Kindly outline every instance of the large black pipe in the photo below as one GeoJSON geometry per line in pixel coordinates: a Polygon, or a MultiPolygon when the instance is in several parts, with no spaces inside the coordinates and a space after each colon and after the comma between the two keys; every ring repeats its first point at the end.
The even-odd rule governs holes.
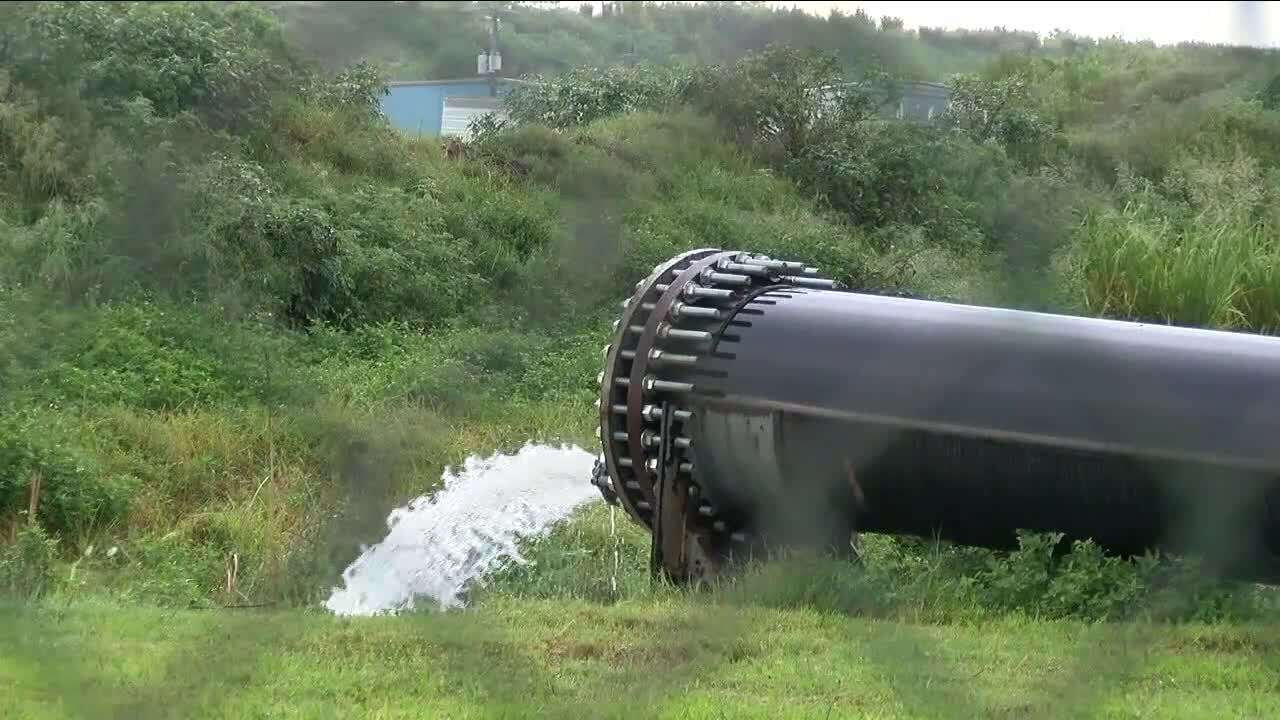
{"type": "Polygon", "coordinates": [[[662,478],[670,476],[692,498],[688,518],[658,531],[700,537],[706,555],[722,556],[738,544],[841,543],[854,530],[939,537],[986,547],[1012,547],[1019,529],[1063,532],[1068,540],[1090,538],[1112,551],[1126,554],[1158,549],[1204,554],[1226,573],[1257,578],[1274,578],[1280,541],[1280,338],[989,308],[823,289],[811,274],[744,254],[703,251],[656,269],[627,307],[632,313],[615,339],[602,398],[605,455],[613,486],[631,484],[622,502],[640,520],[654,528],[662,478]],[[685,447],[669,449],[659,468],[658,408],[679,408],[683,421],[667,420],[685,447]],[[626,348],[645,341],[648,326],[655,328],[648,346],[686,357],[686,363],[664,363],[647,348],[639,361],[625,361],[626,348]],[[715,317],[673,317],[669,307],[682,300],[715,309],[715,317]],[[616,467],[622,452],[647,459],[652,473],[616,467]],[[717,297],[691,298],[680,283],[731,290],[717,297]],[[708,335],[662,339],[661,324],[708,335]],[[618,404],[648,407],[650,417],[630,418],[618,404]],[[620,370],[640,379],[636,387],[616,381],[620,370]],[[651,434],[630,443],[633,430],[651,434]]]}

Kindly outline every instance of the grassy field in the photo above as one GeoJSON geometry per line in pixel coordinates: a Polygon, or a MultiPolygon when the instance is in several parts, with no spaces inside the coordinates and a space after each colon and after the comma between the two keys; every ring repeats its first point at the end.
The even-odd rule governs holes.
{"type": "Polygon", "coordinates": [[[1280,715],[1280,637],[1274,627],[1077,623],[1008,618],[981,624],[920,625],[801,610],[690,604],[677,601],[632,602],[606,607],[580,602],[521,601],[456,614],[346,620],[308,612],[199,612],[85,604],[0,613],[0,717],[27,718],[461,718],[553,717],[558,718],[1037,718],[1058,717],[1265,718],[1280,715]]]}

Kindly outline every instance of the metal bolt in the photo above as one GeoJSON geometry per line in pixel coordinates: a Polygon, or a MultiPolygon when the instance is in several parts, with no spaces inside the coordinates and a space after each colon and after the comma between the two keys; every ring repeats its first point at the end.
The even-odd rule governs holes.
{"type": "Polygon", "coordinates": [[[718,309],[714,308],[691,306],[681,302],[677,302],[672,307],[672,315],[677,318],[689,317],[694,318],[701,318],[713,320],[721,320],[722,314],[718,309]]]}
{"type": "Polygon", "coordinates": [[[643,382],[643,390],[650,392],[664,392],[687,393],[693,391],[694,385],[687,383],[661,380],[651,375],[645,378],[643,382]]]}
{"type": "Polygon", "coordinates": [[[658,336],[664,339],[681,339],[704,342],[710,341],[713,337],[711,332],[679,329],[673,327],[668,323],[663,323],[659,328],[658,336]]]}
{"type": "Polygon", "coordinates": [[[771,272],[769,268],[760,265],[736,263],[725,261],[721,261],[718,265],[719,270],[753,276],[766,276],[771,272]]]}
{"type": "Polygon", "coordinates": [[[703,272],[701,279],[705,282],[712,285],[722,284],[726,285],[743,286],[748,285],[752,282],[749,276],[723,273],[718,273],[709,269],[703,272]]]}
{"type": "Polygon", "coordinates": [[[835,285],[835,281],[826,279],[819,278],[792,276],[787,276],[780,279],[784,282],[798,286],[819,289],[832,289],[835,285]]]}
{"type": "MultiPolygon", "coordinates": [[[[662,411],[660,406],[649,404],[642,407],[642,417],[647,420],[653,422],[657,422],[661,419],[662,411]]],[[[682,421],[692,418],[692,412],[685,410],[674,410],[672,413],[674,419],[682,421]]]]}
{"type": "Polygon", "coordinates": [[[712,288],[703,287],[699,285],[691,283],[685,287],[682,293],[688,300],[707,299],[730,299],[733,295],[733,291],[728,289],[712,288]]]}
{"type": "Polygon", "coordinates": [[[656,348],[649,351],[649,360],[662,363],[671,364],[692,365],[697,363],[699,357],[692,355],[670,353],[656,348]]]}

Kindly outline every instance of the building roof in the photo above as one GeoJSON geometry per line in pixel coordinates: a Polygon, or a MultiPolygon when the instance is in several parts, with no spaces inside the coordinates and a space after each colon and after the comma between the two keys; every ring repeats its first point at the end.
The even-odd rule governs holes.
{"type": "Polygon", "coordinates": [[[486,96],[462,96],[446,95],[443,100],[451,106],[460,108],[481,109],[501,109],[503,105],[503,98],[486,96]]]}
{"type": "MultiPolygon", "coordinates": [[[[455,85],[460,84],[488,83],[491,79],[486,76],[469,77],[448,79],[393,81],[386,83],[390,87],[421,86],[455,85]]],[[[527,84],[529,81],[508,77],[497,77],[497,83],[512,83],[527,84]]]]}

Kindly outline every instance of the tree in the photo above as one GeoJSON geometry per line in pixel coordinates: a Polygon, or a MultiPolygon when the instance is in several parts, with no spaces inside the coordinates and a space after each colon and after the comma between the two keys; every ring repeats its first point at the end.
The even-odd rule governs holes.
{"type": "Polygon", "coordinates": [[[951,105],[944,117],[944,123],[960,130],[979,143],[993,142],[1004,146],[1009,153],[1030,166],[1042,163],[1053,146],[1057,134],[1053,125],[1040,114],[1038,104],[1031,91],[1030,74],[1023,68],[1002,77],[989,79],[973,75],[959,76],[953,79],[951,105]]]}
{"type": "Polygon", "coordinates": [[[879,70],[867,69],[859,79],[847,78],[836,56],[831,53],[771,45],[762,51],[749,54],[739,62],[729,66],[713,66],[696,70],[685,90],[685,98],[692,105],[718,119],[723,127],[743,143],[776,143],[784,158],[794,157],[808,142],[819,128],[858,122],[874,113],[887,86],[887,77],[879,70]]]}

